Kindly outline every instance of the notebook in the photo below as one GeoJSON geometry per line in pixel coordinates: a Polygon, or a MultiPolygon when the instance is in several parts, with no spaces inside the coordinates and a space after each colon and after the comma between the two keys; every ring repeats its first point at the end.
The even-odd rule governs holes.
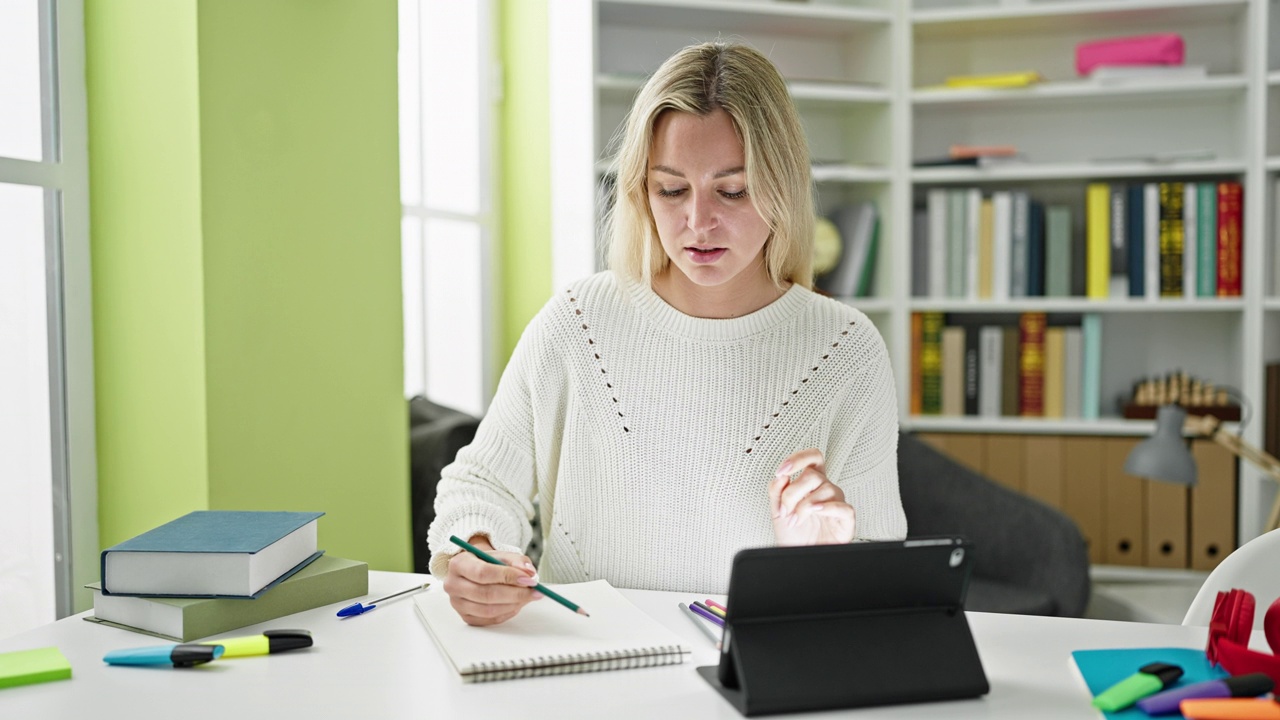
{"type": "MultiPolygon", "coordinates": [[[[1171,688],[1227,677],[1228,673],[1221,669],[1210,665],[1203,649],[1159,647],[1149,648],[1090,649],[1072,651],[1072,658],[1088,689],[1090,695],[1095,696],[1131,675],[1144,665],[1154,662],[1164,662],[1177,665],[1184,670],[1184,674],[1171,688]]],[[[1150,718],[1139,707],[1133,706],[1120,711],[1100,713],[1109,720],[1140,719],[1150,718]]]]}
{"type": "Polygon", "coordinates": [[[414,607],[438,647],[466,683],[654,666],[682,663],[691,652],[680,637],[636,607],[604,579],[590,582],[548,586],[589,611],[590,617],[578,615],[548,598],[528,604],[516,617],[494,627],[468,627],[452,607],[445,592],[435,589],[413,597],[414,607]]]}

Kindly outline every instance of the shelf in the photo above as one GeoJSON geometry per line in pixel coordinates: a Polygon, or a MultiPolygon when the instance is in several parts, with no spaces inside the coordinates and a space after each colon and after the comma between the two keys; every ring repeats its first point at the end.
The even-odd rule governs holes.
{"type": "Polygon", "coordinates": [[[1267,171],[1280,171],[1280,155],[1275,157],[1271,157],[1266,160],[1265,166],[1267,171]]]}
{"type": "Polygon", "coordinates": [[[862,29],[885,27],[892,21],[892,13],[884,10],[795,3],[752,3],[730,4],[722,0],[598,0],[599,23],[677,29],[704,27],[716,28],[730,34],[739,32],[828,36],[843,36],[862,29]]]}
{"type": "Polygon", "coordinates": [[[967,183],[1095,179],[1137,177],[1162,177],[1232,175],[1243,174],[1246,169],[1245,163],[1238,161],[1199,161],[1194,162],[1146,163],[1036,163],[1014,164],[984,168],[966,167],[917,168],[912,170],[911,179],[917,183],[967,183]]]}
{"type": "Polygon", "coordinates": [[[1269,85],[1280,85],[1280,70],[1274,70],[1269,73],[1267,77],[1267,81],[1269,85]]]}
{"type": "MultiPolygon", "coordinates": [[[[888,169],[873,166],[822,164],[812,167],[812,174],[815,182],[850,183],[885,183],[890,181],[891,173],[888,169]]],[[[615,163],[612,159],[600,160],[595,163],[595,171],[598,176],[616,171],[615,163]]]]}
{"type": "Polygon", "coordinates": [[[1083,298],[1045,298],[1041,297],[1021,298],[1005,301],[991,301],[942,298],[922,298],[916,297],[909,300],[910,311],[931,311],[977,313],[1012,313],[1035,312],[1066,313],[1168,313],[1203,312],[1238,313],[1244,310],[1243,298],[1212,298],[1193,300],[1174,299],[1166,300],[1091,300],[1083,298]]]}
{"type": "Polygon", "coordinates": [[[1158,568],[1135,566],[1103,565],[1095,564],[1090,566],[1090,575],[1093,582],[1114,583],[1145,583],[1149,582],[1162,583],[1190,583],[1199,586],[1208,575],[1207,572],[1188,569],[1158,568]]]}
{"type": "Polygon", "coordinates": [[[1191,80],[1152,80],[1103,83],[1092,81],[1069,81],[1040,83],[1023,88],[1005,89],[975,88],[923,88],[912,91],[912,100],[922,111],[936,105],[940,111],[956,104],[1035,104],[1060,100],[1098,99],[1105,100],[1121,97],[1140,97],[1144,99],[1163,96],[1183,98],[1223,96],[1241,93],[1247,89],[1247,79],[1241,75],[1225,75],[1191,80]]]}
{"type": "Polygon", "coordinates": [[[1047,32],[1106,31],[1115,34],[1126,25],[1158,21],[1162,26],[1177,22],[1189,24],[1234,19],[1247,12],[1247,0],[1130,0],[1122,3],[1112,0],[1084,0],[1077,2],[1042,2],[1013,6],[990,6],[919,10],[911,14],[916,39],[960,36],[1009,35],[1030,35],[1047,32]]]}
{"type": "MultiPolygon", "coordinates": [[[[799,104],[860,104],[864,103],[881,104],[890,102],[892,96],[888,90],[871,85],[831,82],[805,81],[788,82],[788,87],[793,98],[799,104]]],[[[602,97],[629,104],[645,81],[645,77],[634,75],[610,74],[601,74],[596,76],[596,86],[602,97]]]]}
{"type": "Polygon", "coordinates": [[[1118,436],[1148,436],[1154,432],[1155,422],[1147,420],[1127,420],[1117,417],[1105,417],[1097,420],[1025,418],[1009,417],[992,418],[973,416],[910,416],[899,422],[903,428],[915,432],[1005,433],[1024,434],[1052,434],[1118,436]]]}

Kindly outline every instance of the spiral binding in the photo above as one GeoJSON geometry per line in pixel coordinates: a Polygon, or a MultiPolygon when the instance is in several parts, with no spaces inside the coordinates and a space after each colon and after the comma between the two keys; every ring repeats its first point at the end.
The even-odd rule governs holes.
{"type": "Polygon", "coordinates": [[[541,676],[651,667],[682,663],[688,651],[677,645],[671,645],[620,651],[589,653],[576,655],[540,656],[514,661],[504,661],[478,664],[462,674],[464,682],[485,682],[541,676]]]}

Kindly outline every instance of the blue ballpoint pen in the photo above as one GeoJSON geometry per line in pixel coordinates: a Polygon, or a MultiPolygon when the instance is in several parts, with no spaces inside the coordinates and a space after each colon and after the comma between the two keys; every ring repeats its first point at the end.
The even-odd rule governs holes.
{"type": "Polygon", "coordinates": [[[174,667],[186,667],[209,662],[222,656],[225,648],[221,645],[210,645],[190,643],[122,649],[109,652],[103,657],[106,664],[139,666],[150,665],[165,665],[170,664],[174,667]]]}

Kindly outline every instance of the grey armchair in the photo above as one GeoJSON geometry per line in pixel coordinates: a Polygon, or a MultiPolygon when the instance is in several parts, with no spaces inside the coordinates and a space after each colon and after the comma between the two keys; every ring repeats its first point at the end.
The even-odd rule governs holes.
{"type": "Polygon", "coordinates": [[[899,434],[898,463],[900,492],[908,523],[908,536],[959,534],[974,544],[975,561],[965,609],[977,611],[1079,617],[1084,614],[1090,595],[1089,559],[1085,542],[1076,524],[1060,511],[1000,485],[943,454],[909,433],[899,434]]]}
{"type": "Polygon", "coordinates": [[[479,423],[478,419],[460,411],[436,404],[419,395],[409,400],[410,428],[410,497],[412,517],[414,572],[429,573],[430,554],[426,542],[427,532],[434,517],[434,504],[437,483],[444,467],[453,461],[458,451],[473,440],[479,423]]]}

